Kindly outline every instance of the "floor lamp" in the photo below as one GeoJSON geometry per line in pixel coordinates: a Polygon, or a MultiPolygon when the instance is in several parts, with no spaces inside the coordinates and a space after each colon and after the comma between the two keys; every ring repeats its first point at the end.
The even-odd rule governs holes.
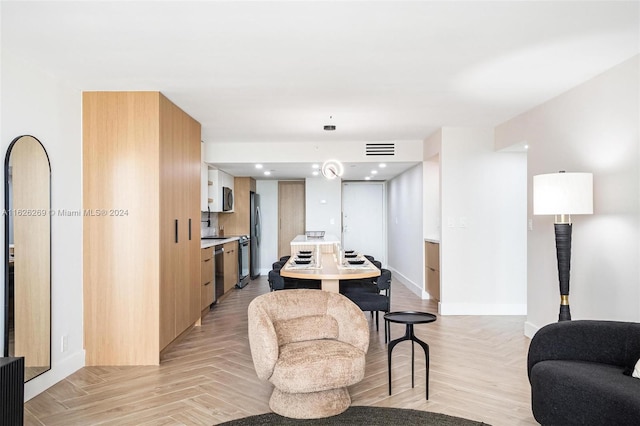
{"type": "Polygon", "coordinates": [[[571,219],[571,214],[593,214],[593,206],[592,173],[566,173],[563,171],[556,173],[537,175],[533,177],[533,215],[555,215],[555,224],[554,222],[560,295],[560,304],[559,321],[571,320],[569,301],[569,288],[572,226],[571,219]]]}

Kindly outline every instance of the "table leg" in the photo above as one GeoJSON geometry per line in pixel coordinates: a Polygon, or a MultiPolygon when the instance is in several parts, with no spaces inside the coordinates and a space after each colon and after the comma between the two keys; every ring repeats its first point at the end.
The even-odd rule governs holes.
{"type": "Polygon", "coordinates": [[[392,363],[391,361],[393,348],[399,343],[406,340],[412,340],[412,389],[414,386],[414,342],[418,343],[422,347],[425,354],[425,365],[426,369],[425,373],[426,377],[426,399],[429,399],[429,345],[415,336],[413,328],[413,324],[406,324],[406,328],[405,335],[397,339],[390,341],[388,345],[388,368],[389,390],[389,395],[392,395],[392,378],[391,369],[392,363]]]}
{"type": "Polygon", "coordinates": [[[411,356],[412,366],[412,380],[411,385],[412,383],[412,388],[414,388],[414,365],[415,367],[414,358],[414,342],[415,341],[411,340],[411,352],[412,358],[411,356]]]}
{"type": "Polygon", "coordinates": [[[428,401],[429,397],[429,345],[421,340],[414,336],[412,337],[414,337],[413,341],[414,341],[421,345],[424,351],[425,355],[425,364],[426,370],[425,368],[426,384],[426,398],[428,401]]]}
{"type": "Polygon", "coordinates": [[[390,338],[390,322],[385,320],[385,344],[387,344],[389,342],[390,338]]]}
{"type": "Polygon", "coordinates": [[[392,349],[399,343],[406,340],[411,340],[411,336],[410,327],[412,329],[411,324],[407,324],[405,335],[397,339],[390,341],[388,345],[388,367],[389,389],[389,396],[392,392],[392,387],[391,382],[392,380],[391,369],[392,349]]]}
{"type": "Polygon", "coordinates": [[[335,279],[323,279],[321,282],[321,286],[322,290],[327,291],[338,293],[339,291],[339,280],[335,279]]]}

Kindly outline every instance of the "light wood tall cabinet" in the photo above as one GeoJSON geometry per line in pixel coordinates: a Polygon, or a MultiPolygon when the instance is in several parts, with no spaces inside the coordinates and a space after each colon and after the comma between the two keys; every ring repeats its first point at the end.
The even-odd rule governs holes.
{"type": "Polygon", "coordinates": [[[439,243],[431,241],[425,241],[425,289],[429,294],[431,298],[440,301],[440,286],[439,253],[439,243]]]}
{"type": "Polygon", "coordinates": [[[158,92],[84,92],[83,97],[83,202],[84,340],[87,365],[158,365],[163,348],[200,319],[200,186],[201,170],[200,147],[200,124],[158,92]]]}

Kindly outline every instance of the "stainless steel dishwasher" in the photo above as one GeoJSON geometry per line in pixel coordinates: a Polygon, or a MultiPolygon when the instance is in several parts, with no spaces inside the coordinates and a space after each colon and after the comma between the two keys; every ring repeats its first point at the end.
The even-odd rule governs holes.
{"type": "Polygon", "coordinates": [[[215,273],[214,281],[215,285],[215,301],[216,303],[224,293],[224,250],[223,245],[216,245],[214,251],[215,273]]]}

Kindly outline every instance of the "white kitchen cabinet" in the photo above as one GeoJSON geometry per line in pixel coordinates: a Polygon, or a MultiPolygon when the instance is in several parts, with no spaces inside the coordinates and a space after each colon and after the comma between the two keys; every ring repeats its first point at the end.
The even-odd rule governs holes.
{"type": "Polygon", "coordinates": [[[211,198],[210,193],[213,183],[209,177],[209,168],[206,163],[202,163],[201,166],[201,211],[206,212],[208,211],[208,207],[213,212],[213,198],[211,198]]]}
{"type": "MultiPolygon", "coordinates": [[[[223,187],[227,187],[233,190],[234,188],[234,177],[220,170],[215,169],[211,170],[208,171],[209,180],[212,183],[209,187],[209,205],[212,212],[223,212],[222,203],[222,199],[223,187]]],[[[226,212],[230,213],[234,211],[234,209],[226,212]]]]}
{"type": "Polygon", "coordinates": [[[210,188],[214,183],[209,179],[209,166],[204,162],[205,154],[205,144],[201,142],[200,146],[201,148],[201,175],[200,210],[206,213],[212,206],[213,201],[209,196],[210,188]]]}

